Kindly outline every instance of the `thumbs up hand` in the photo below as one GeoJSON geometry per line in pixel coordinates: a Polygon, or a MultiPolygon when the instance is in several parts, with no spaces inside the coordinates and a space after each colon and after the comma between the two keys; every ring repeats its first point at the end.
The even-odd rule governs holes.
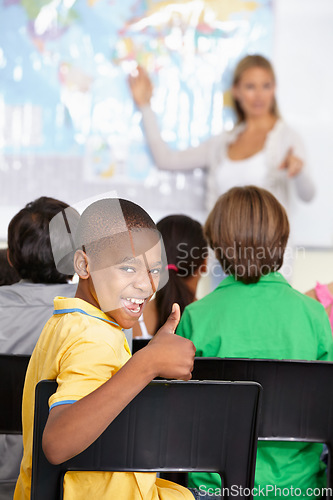
{"type": "Polygon", "coordinates": [[[165,378],[170,378],[186,380],[190,380],[193,368],[194,358],[196,350],[194,344],[189,340],[179,336],[174,333],[179,322],[180,318],[180,310],[178,304],[174,304],[170,315],[166,322],[159,330],[153,338],[144,349],[149,350],[151,354],[151,361],[156,367],[155,375],[165,378]]]}

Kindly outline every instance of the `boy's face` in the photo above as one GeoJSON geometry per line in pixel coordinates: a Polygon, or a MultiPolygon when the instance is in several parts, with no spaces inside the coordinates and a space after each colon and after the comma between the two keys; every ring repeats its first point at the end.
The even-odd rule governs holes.
{"type": "Polygon", "coordinates": [[[139,318],[145,306],[158,287],[162,269],[161,252],[161,245],[156,231],[141,229],[116,235],[111,244],[101,253],[97,259],[91,258],[90,265],[90,273],[92,280],[92,293],[101,310],[114,320],[123,328],[127,329],[132,327],[139,318]]]}

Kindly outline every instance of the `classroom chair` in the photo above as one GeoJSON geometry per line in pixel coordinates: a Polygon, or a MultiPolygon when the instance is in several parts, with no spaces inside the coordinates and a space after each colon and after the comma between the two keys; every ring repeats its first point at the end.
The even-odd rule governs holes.
{"type": "Polygon", "coordinates": [[[133,338],[132,341],[132,354],[133,354],[139,350],[147,345],[151,339],[143,338],[133,338]]]}
{"type": "Polygon", "coordinates": [[[253,488],[257,442],[257,417],[261,394],[261,385],[253,382],[238,383],[226,382],[190,382],[158,380],[150,383],[121,413],[95,442],[82,453],[60,465],[51,465],[47,460],[42,450],[42,435],[48,415],[48,399],[55,391],[57,386],[55,381],[42,381],[36,387],[31,500],[58,500],[62,498],[63,475],[68,471],[133,471],[142,472],[153,471],[162,472],[174,470],[191,471],[212,471],[220,473],[223,483],[223,487],[227,488],[234,484],[247,488],[253,488]]]}
{"type": "Polygon", "coordinates": [[[25,355],[0,354],[0,404],[1,408],[0,415],[0,434],[21,434],[22,432],[21,410],[22,406],[22,396],[26,370],[31,356],[25,355]]]}
{"type": "MultiPolygon", "coordinates": [[[[268,440],[285,441],[294,440],[298,441],[326,443],[329,453],[327,480],[327,488],[333,488],[333,465],[332,460],[333,438],[333,363],[320,361],[277,360],[222,358],[195,358],[194,367],[192,374],[192,380],[232,380],[255,381],[261,384],[263,391],[262,403],[258,435],[260,440],[268,440]]],[[[327,498],[331,496],[327,490],[327,498]]]]}
{"type": "MultiPolygon", "coordinates": [[[[24,355],[0,354],[0,434],[13,435],[17,435],[9,439],[4,436],[1,437],[1,448],[6,450],[6,457],[0,457],[2,463],[1,470],[6,471],[6,460],[9,454],[11,455],[11,470],[15,461],[18,467],[23,448],[22,443],[22,426],[21,417],[22,397],[25,375],[30,356],[24,355]]],[[[12,498],[16,482],[13,477],[5,479],[2,475],[0,487],[0,498],[12,498]]]]}

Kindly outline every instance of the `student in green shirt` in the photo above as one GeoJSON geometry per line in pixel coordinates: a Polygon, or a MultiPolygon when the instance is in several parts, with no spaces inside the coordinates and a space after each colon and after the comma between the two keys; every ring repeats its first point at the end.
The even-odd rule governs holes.
{"type": "MultiPolygon", "coordinates": [[[[196,347],[196,356],[315,360],[333,360],[333,342],[329,321],[322,305],[294,289],[278,271],[282,264],[289,233],[289,222],[284,208],[270,192],[254,186],[234,187],[218,199],[205,224],[204,231],[209,243],[227,276],[213,292],[186,307],[176,333],[192,340],[196,347]]],[[[291,442],[258,442],[255,484],[259,496],[295,496],[295,489],[300,488],[302,496],[315,498],[312,489],[326,487],[325,465],[319,460],[323,445],[291,442]]],[[[220,482],[217,474],[190,474],[190,486],[205,491],[220,488],[220,482]]]]}

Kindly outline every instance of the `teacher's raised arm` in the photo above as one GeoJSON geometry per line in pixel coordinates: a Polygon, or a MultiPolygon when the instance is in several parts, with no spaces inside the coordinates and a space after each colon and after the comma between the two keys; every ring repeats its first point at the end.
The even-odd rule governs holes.
{"type": "Polygon", "coordinates": [[[181,150],[172,149],[162,138],[156,117],[149,104],[153,93],[153,85],[146,71],[139,66],[135,74],[129,77],[129,85],[135,102],[142,114],[144,133],[154,161],[158,168],[169,170],[189,170],[197,168],[208,168],[207,187],[207,207],[212,206],[218,196],[235,186],[255,185],[270,190],[288,210],[291,196],[295,195],[304,201],[309,201],[313,198],[315,191],[314,185],[306,169],[306,161],[302,142],[298,135],[281,117],[278,110],[275,93],[276,89],[276,81],[272,64],[262,55],[248,55],[239,61],[234,71],[231,92],[236,121],[232,131],[225,131],[202,142],[199,146],[181,150]]]}
{"type": "Polygon", "coordinates": [[[154,161],[156,166],[161,169],[168,170],[192,170],[196,168],[209,168],[209,156],[211,149],[211,140],[205,141],[197,147],[191,147],[185,150],[174,150],[162,139],[158,123],[155,115],[150,106],[150,102],[153,92],[153,85],[146,71],[139,65],[136,72],[129,77],[129,86],[135,103],[142,113],[143,125],[146,139],[154,161]]]}

